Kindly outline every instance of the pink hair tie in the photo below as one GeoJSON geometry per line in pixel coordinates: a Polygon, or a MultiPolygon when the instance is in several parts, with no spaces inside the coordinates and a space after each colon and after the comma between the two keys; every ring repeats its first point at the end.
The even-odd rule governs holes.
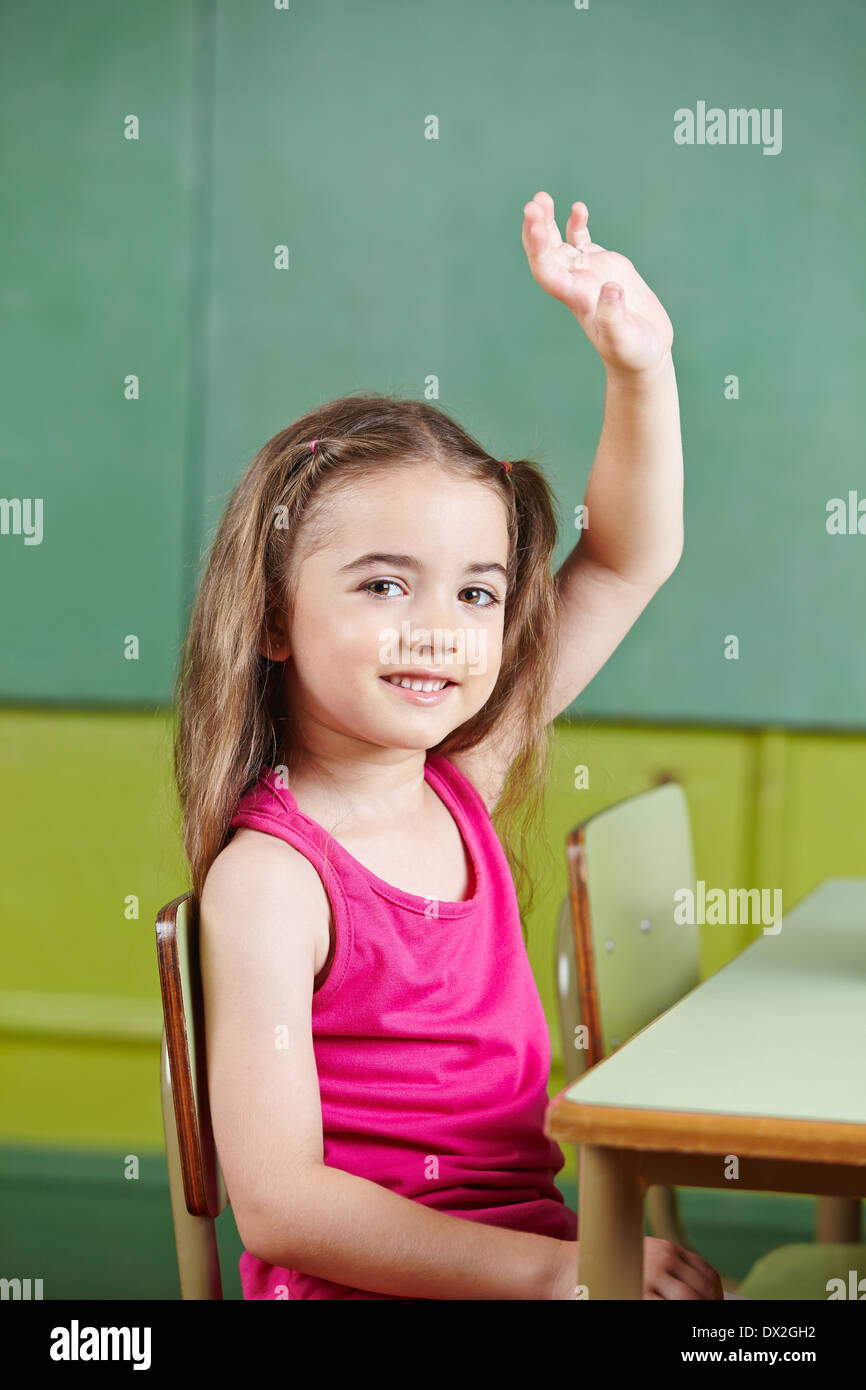
{"type": "Polygon", "coordinates": [[[509,461],[501,461],[502,466],[506,473],[511,471],[511,465],[509,461]]]}
{"type": "Polygon", "coordinates": [[[309,447],[311,451],[315,451],[315,446],[318,441],[319,440],[315,439],[310,442],[309,447]]]}

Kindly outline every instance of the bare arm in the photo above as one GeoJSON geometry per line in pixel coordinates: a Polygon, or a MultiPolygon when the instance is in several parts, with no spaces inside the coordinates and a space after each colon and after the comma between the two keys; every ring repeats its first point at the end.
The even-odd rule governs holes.
{"type": "Polygon", "coordinates": [[[503,1229],[436,1211],[373,1182],[324,1164],[321,1107],[311,1029],[312,980],[327,951],[328,900],[316,871],[303,855],[275,837],[244,829],[214,862],[202,894],[200,950],[205,1003],[209,1089],[214,1135],[238,1230],[246,1249],[269,1263],[368,1291],[422,1299],[549,1299],[560,1267],[562,1240],[503,1229]],[[275,1046],[278,1028],[287,1046],[275,1046]]]}
{"type": "Polygon", "coordinates": [[[439,1212],[363,1178],[335,1168],[312,1165],[292,1185],[291,1195],[284,1187],[252,1252],[270,1263],[373,1292],[420,1299],[467,1300],[550,1300],[565,1241],[501,1228],[439,1212]]]}
{"type": "MultiPolygon", "coordinates": [[[[556,669],[546,698],[545,723],[552,722],[583,692],[675,569],[683,551],[683,457],[677,384],[671,353],[673,329],[664,308],[629,259],[592,242],[587,226],[588,210],[583,202],[573,203],[564,243],[553,219],[553,199],[542,191],[524,209],[523,242],[534,277],[548,293],[569,307],[606,364],[606,389],[601,437],[584,496],[586,516],[580,538],[555,576],[561,607],[556,669]],[[604,285],[619,287],[619,298],[608,301],[600,294],[604,285]]],[[[481,743],[452,757],[476,788],[492,814],[524,733],[518,715],[510,726],[499,724],[481,743]]]]}

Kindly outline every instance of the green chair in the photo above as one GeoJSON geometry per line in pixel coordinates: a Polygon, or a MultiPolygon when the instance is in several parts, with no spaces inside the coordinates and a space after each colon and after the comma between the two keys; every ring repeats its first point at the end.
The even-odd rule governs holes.
{"type": "MultiPolygon", "coordinates": [[[[830,1297],[830,1280],[841,1280],[847,1290],[851,1287],[851,1271],[855,1274],[855,1286],[861,1277],[864,1281],[862,1292],[856,1297],[866,1297],[866,1244],[793,1244],[779,1247],[757,1260],[736,1291],[750,1300],[825,1301],[830,1297]]],[[[846,1199],[824,1198],[825,1201],[841,1201],[846,1199]]]]}
{"type": "MultiPolygon", "coordinates": [[[[646,1026],[700,983],[699,926],[673,922],[674,891],[696,884],[688,803],[682,785],[666,778],[663,783],[593,815],[573,828],[566,837],[568,892],[561,905],[556,928],[556,984],[565,1084],[572,1082],[646,1026]]],[[[743,1283],[722,1276],[723,1287],[749,1298],[826,1298],[826,1279],[846,1276],[856,1251],[866,1277],[866,1247],[859,1246],[861,1202],[852,1198],[818,1198],[817,1235],[820,1246],[783,1246],[758,1261],[743,1283]]],[[[647,1210],[652,1234],[692,1249],[682,1225],[675,1188],[652,1186],[647,1191],[647,1210]]]]}
{"type": "Polygon", "coordinates": [[[161,1044],[160,1086],[172,1213],[182,1296],[183,1300],[218,1300],[223,1298],[215,1220],[228,1204],[228,1197],[213,1138],[209,1108],[204,1038],[204,1011],[198,953],[198,919],[191,893],[174,899],[158,913],[156,921],[157,950],[164,1019],[161,1044]]]}

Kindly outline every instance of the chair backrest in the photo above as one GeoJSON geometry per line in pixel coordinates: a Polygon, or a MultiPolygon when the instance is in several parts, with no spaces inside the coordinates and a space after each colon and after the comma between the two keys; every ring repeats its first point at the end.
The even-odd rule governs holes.
{"type": "Polygon", "coordinates": [[[561,903],[556,926],[555,947],[556,988],[564,1079],[569,1086],[587,1069],[587,1049],[580,1046],[577,1029],[581,1021],[581,1013],[576,956],[576,938],[570,896],[567,892],[561,903]]]}
{"type": "Polygon", "coordinates": [[[597,813],[576,826],[567,836],[568,895],[561,907],[557,929],[557,987],[565,1073],[569,1082],[628,1040],[700,982],[700,943],[698,925],[675,921],[677,890],[695,890],[693,851],[687,799],[680,783],[668,781],[597,813]],[[575,1029],[580,1024],[587,1028],[582,1047],[575,1047],[575,1029]]]}
{"type": "Polygon", "coordinates": [[[198,951],[198,914],[192,893],[175,898],[156,915],[157,952],[164,1018],[161,1051],[160,1083],[172,1208],[183,1298],[222,1299],[222,1293],[214,1221],[229,1201],[214,1142],[208,1097],[203,1000],[198,951]]]}

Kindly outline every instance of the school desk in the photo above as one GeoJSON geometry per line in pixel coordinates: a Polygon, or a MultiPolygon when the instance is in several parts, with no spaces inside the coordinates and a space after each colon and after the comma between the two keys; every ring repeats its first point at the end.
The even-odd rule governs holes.
{"type": "Polygon", "coordinates": [[[581,1145],[578,1211],[580,1248],[579,1278],[590,1299],[640,1299],[642,1294],[643,1198],[650,1184],[793,1192],[843,1197],[866,1198],[866,878],[836,878],[827,881],[783,916],[780,932],[758,936],[740,954],[548,1103],[544,1131],[557,1141],[581,1145]]]}

